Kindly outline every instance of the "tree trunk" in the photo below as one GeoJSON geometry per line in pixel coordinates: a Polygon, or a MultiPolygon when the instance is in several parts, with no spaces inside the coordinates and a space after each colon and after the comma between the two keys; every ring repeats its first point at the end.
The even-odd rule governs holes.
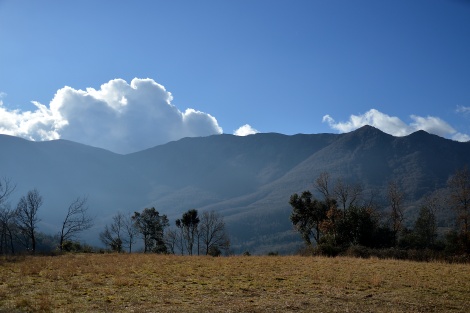
{"type": "Polygon", "coordinates": [[[36,240],[35,235],[33,230],[31,237],[32,243],[32,253],[35,254],[36,248],[36,240]]]}

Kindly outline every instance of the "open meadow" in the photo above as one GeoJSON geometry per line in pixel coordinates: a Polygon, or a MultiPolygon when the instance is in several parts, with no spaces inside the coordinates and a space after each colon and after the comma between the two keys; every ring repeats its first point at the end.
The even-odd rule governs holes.
{"type": "Polygon", "coordinates": [[[0,312],[468,312],[470,305],[470,264],[422,263],[403,261],[371,259],[279,256],[198,257],[146,254],[72,254],[59,256],[12,257],[0,259],[0,312]]]}

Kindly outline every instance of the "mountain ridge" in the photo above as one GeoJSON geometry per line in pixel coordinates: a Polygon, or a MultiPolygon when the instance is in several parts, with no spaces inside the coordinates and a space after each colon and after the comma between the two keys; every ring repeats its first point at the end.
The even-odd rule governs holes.
{"type": "Polygon", "coordinates": [[[95,227],[84,240],[94,244],[99,243],[97,234],[117,211],[130,212],[153,206],[173,220],[189,209],[216,210],[223,214],[232,236],[233,245],[237,251],[247,250],[261,252],[268,250],[291,251],[299,241],[289,222],[290,209],[288,202],[290,194],[313,188],[314,179],[322,172],[329,172],[333,181],[340,177],[349,182],[360,182],[366,191],[379,190],[383,193],[390,180],[399,180],[407,195],[409,209],[413,210],[421,198],[433,189],[444,187],[449,176],[457,169],[470,163],[470,144],[457,142],[419,131],[404,137],[394,137],[370,126],[365,126],[349,133],[339,134],[307,134],[287,135],[271,133],[240,137],[226,134],[183,139],[130,154],[123,155],[65,140],[35,142],[0,134],[0,176],[10,178],[17,183],[17,190],[11,200],[13,207],[18,198],[32,188],[37,188],[44,197],[44,206],[41,211],[42,227],[49,232],[55,232],[64,211],[73,199],[84,195],[88,197],[91,214],[95,217],[95,227]]]}

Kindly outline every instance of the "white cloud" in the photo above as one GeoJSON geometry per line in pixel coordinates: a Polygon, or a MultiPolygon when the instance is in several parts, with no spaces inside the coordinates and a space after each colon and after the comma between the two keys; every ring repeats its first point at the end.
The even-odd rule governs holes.
{"type": "Polygon", "coordinates": [[[466,134],[458,133],[456,133],[452,135],[452,139],[457,141],[464,142],[470,141],[470,136],[466,134]]]}
{"type": "Polygon", "coordinates": [[[422,117],[414,115],[409,116],[415,121],[410,124],[413,131],[419,130],[423,130],[429,133],[435,134],[444,137],[451,135],[456,133],[456,130],[447,123],[441,119],[437,117],[427,116],[429,117],[422,117]]]}
{"type": "Polygon", "coordinates": [[[404,136],[419,130],[423,130],[430,133],[438,135],[442,137],[448,137],[458,141],[468,141],[470,138],[468,135],[459,133],[452,127],[448,123],[437,117],[430,116],[424,117],[413,115],[409,116],[412,120],[411,124],[407,124],[397,117],[387,115],[375,109],[372,109],[361,115],[351,115],[348,121],[344,122],[337,122],[330,116],[326,114],[323,118],[323,122],[326,122],[332,128],[340,132],[349,132],[366,125],[373,126],[389,134],[396,136],[404,136]]]}
{"type": "Polygon", "coordinates": [[[349,132],[366,125],[374,126],[374,127],[378,128],[387,133],[398,136],[403,136],[409,134],[411,131],[410,127],[406,125],[403,121],[396,117],[392,117],[374,109],[372,109],[362,115],[351,115],[348,122],[340,122],[336,123],[334,119],[328,115],[323,116],[323,122],[327,122],[330,127],[340,132],[349,132]]]}
{"type": "Polygon", "coordinates": [[[31,140],[48,140],[57,139],[60,137],[57,131],[61,124],[60,118],[56,120],[53,113],[46,107],[38,103],[34,103],[37,109],[34,111],[29,111],[21,112],[18,110],[9,110],[3,106],[3,102],[0,100],[0,133],[9,135],[22,137],[31,140]]]}
{"type": "Polygon", "coordinates": [[[249,124],[245,124],[234,131],[234,135],[239,136],[245,136],[255,134],[260,132],[251,126],[249,124]]]}
{"type": "Polygon", "coordinates": [[[59,89],[48,107],[37,102],[33,102],[37,109],[33,112],[21,112],[17,110],[9,111],[0,104],[0,133],[24,137],[33,140],[45,140],[63,138],[121,153],[129,153],[185,137],[203,136],[223,133],[214,116],[192,109],[187,109],[183,112],[172,104],[173,97],[163,86],[150,79],[142,79],[134,78],[130,84],[121,79],[114,79],[102,85],[100,89],[88,88],[84,91],[66,87],[59,89]]]}
{"type": "Polygon", "coordinates": [[[470,107],[462,106],[458,106],[456,110],[457,113],[470,114],[470,107]]]}

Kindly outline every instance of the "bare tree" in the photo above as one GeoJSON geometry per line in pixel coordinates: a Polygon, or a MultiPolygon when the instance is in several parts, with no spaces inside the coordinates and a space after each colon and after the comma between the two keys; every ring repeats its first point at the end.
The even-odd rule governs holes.
{"type": "Polygon", "coordinates": [[[0,178],[0,207],[6,202],[9,196],[13,193],[16,188],[16,185],[12,183],[10,179],[6,178],[0,178]]]}
{"type": "Polygon", "coordinates": [[[110,226],[106,225],[104,231],[100,233],[100,239],[105,245],[110,247],[114,251],[118,252],[122,252],[123,239],[122,238],[122,232],[125,228],[125,216],[120,212],[113,216],[113,221],[110,226]]]}
{"type": "Polygon", "coordinates": [[[380,191],[377,189],[370,189],[367,195],[365,194],[361,195],[361,197],[363,197],[362,205],[369,208],[376,210],[378,210],[379,205],[377,199],[380,198],[380,191]]]}
{"type": "Polygon", "coordinates": [[[184,228],[181,219],[177,219],[175,222],[176,227],[180,230],[176,234],[176,247],[179,247],[180,249],[181,255],[184,255],[184,228]]]}
{"type": "Polygon", "coordinates": [[[357,183],[358,184],[349,184],[344,182],[340,177],[336,182],[333,191],[334,195],[340,206],[342,206],[344,213],[346,209],[356,204],[359,200],[362,194],[363,189],[361,185],[357,183]]]}
{"type": "Polygon", "coordinates": [[[200,236],[203,246],[204,252],[206,255],[210,254],[210,251],[214,249],[223,250],[227,250],[230,246],[230,241],[226,230],[224,221],[222,216],[218,213],[214,211],[206,211],[202,213],[199,228],[200,236]]]}
{"type": "Polygon", "coordinates": [[[168,252],[175,255],[177,247],[179,247],[179,240],[180,240],[178,232],[174,229],[171,228],[165,231],[164,240],[167,247],[168,252]]]}
{"type": "Polygon", "coordinates": [[[69,205],[66,216],[63,222],[60,234],[59,247],[60,251],[62,251],[64,243],[74,238],[77,234],[90,228],[93,226],[92,218],[87,215],[88,208],[87,203],[87,197],[77,198],[69,205]]]}
{"type": "Polygon", "coordinates": [[[125,239],[122,241],[127,244],[128,248],[128,252],[130,253],[132,252],[132,248],[134,244],[136,241],[136,237],[138,234],[138,230],[135,226],[134,222],[130,214],[124,216],[122,221],[125,235],[125,239]]]}
{"type": "Polygon", "coordinates": [[[0,207],[0,254],[14,253],[14,241],[15,233],[17,229],[15,221],[15,211],[8,206],[4,205],[0,207]]]}
{"type": "Polygon", "coordinates": [[[460,226],[462,233],[467,234],[470,232],[470,172],[467,166],[456,171],[449,179],[448,184],[450,191],[449,203],[452,208],[457,214],[458,223],[460,226]]]}
{"type": "Polygon", "coordinates": [[[16,187],[9,178],[0,178],[0,254],[14,253],[14,246],[13,242],[14,236],[14,232],[16,229],[15,220],[15,211],[10,208],[9,203],[7,203],[9,197],[14,191],[16,187]]]}
{"type": "Polygon", "coordinates": [[[17,205],[16,214],[15,214],[18,226],[21,232],[25,236],[27,243],[31,242],[31,250],[34,254],[36,250],[36,233],[37,223],[41,220],[37,217],[38,209],[43,205],[43,200],[37,189],[33,189],[27,193],[27,195],[22,197],[17,205]]]}
{"type": "Polygon", "coordinates": [[[389,202],[391,209],[390,213],[392,230],[394,234],[395,238],[396,238],[399,232],[402,228],[404,219],[403,204],[405,196],[403,192],[399,187],[397,181],[393,181],[389,183],[387,193],[387,198],[389,202]]]}
{"type": "Polygon", "coordinates": [[[122,252],[122,241],[119,236],[112,232],[112,231],[108,225],[106,225],[104,231],[99,234],[100,240],[108,247],[113,251],[118,252],[122,252]]]}
{"type": "Polygon", "coordinates": [[[330,195],[330,185],[329,187],[330,180],[330,176],[328,172],[322,172],[316,180],[315,183],[315,187],[317,191],[323,195],[325,200],[330,200],[331,196],[330,195]]]}
{"type": "Polygon", "coordinates": [[[436,215],[438,211],[442,209],[444,205],[445,198],[446,197],[441,195],[443,190],[437,190],[425,196],[422,201],[421,205],[429,209],[432,214],[436,215]]]}

